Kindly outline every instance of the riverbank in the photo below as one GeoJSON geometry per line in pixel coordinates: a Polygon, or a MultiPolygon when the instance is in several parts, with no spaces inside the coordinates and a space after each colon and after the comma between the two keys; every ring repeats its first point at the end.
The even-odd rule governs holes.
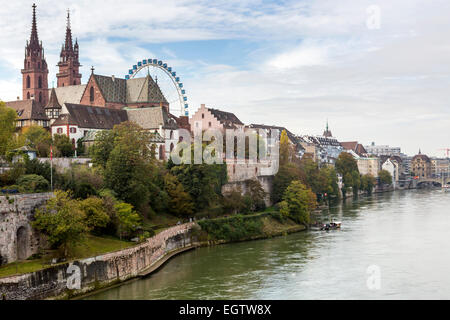
{"type": "Polygon", "coordinates": [[[190,223],[169,228],[148,239],[143,243],[133,247],[95,257],[65,263],[25,274],[0,278],[0,294],[2,298],[14,300],[43,299],[69,299],[120,284],[134,278],[144,277],[158,270],[170,259],[176,255],[199,246],[208,246],[241,241],[245,241],[269,238],[306,230],[306,226],[300,225],[276,212],[267,212],[253,215],[238,215],[208,220],[202,220],[197,223],[190,223]]]}

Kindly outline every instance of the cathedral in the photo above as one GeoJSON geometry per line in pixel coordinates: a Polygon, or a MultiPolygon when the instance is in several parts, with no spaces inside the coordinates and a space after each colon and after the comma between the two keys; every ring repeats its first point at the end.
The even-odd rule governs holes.
{"type": "Polygon", "coordinates": [[[165,159],[178,141],[178,128],[189,126],[187,117],[176,117],[169,112],[169,104],[159,87],[150,75],[140,78],[126,79],[96,74],[93,66],[87,84],[82,84],[82,76],[80,72],[80,50],[77,38],[73,44],[69,11],[67,15],[67,22],[64,42],[62,46],[58,63],[57,88],[48,88],[48,68],[43,45],[38,36],[36,12],[36,4],[32,5],[32,22],[30,39],[26,43],[23,69],[21,70],[23,81],[22,100],[6,102],[7,106],[16,110],[18,116],[17,127],[21,128],[33,125],[39,125],[50,130],[52,134],[66,134],[71,140],[75,149],[79,139],[87,143],[91,142],[99,130],[110,130],[115,125],[125,121],[134,121],[152,133],[153,141],[157,146],[157,154],[160,159],[165,159]]]}

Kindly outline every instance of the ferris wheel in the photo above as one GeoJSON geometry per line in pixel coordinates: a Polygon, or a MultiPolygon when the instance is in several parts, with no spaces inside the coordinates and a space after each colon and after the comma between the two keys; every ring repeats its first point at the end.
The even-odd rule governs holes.
{"type": "Polygon", "coordinates": [[[177,113],[181,116],[189,116],[189,106],[187,102],[186,90],[183,88],[183,84],[180,80],[180,78],[172,68],[162,61],[157,59],[145,59],[138,62],[129,69],[128,74],[124,76],[126,80],[134,78],[139,74],[143,74],[144,71],[153,78],[160,88],[164,96],[169,103],[169,108],[177,113]]]}

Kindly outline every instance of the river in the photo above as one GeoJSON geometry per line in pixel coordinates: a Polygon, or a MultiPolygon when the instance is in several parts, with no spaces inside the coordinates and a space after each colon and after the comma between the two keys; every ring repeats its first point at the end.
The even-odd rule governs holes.
{"type": "Polygon", "coordinates": [[[145,279],[135,281],[86,297],[86,299],[450,299],[450,193],[444,193],[439,190],[412,190],[381,194],[355,200],[351,200],[321,212],[322,219],[332,218],[342,221],[342,230],[326,231],[307,231],[276,238],[201,248],[183,254],[172,259],[158,272],[145,279]]]}

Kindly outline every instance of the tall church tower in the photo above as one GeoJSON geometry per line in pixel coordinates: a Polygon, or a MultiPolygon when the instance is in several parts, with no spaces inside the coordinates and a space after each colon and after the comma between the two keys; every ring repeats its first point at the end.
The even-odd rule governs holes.
{"type": "Polygon", "coordinates": [[[48,103],[49,94],[48,89],[48,67],[44,55],[44,50],[42,44],[38,38],[36,18],[36,5],[33,3],[33,9],[32,26],[30,39],[27,43],[25,50],[24,69],[20,70],[23,76],[23,100],[34,99],[44,106],[48,103]]]}
{"type": "Polygon", "coordinates": [[[61,87],[75,85],[80,85],[82,76],[79,72],[80,63],[79,62],[79,47],[76,39],[74,46],[72,40],[72,35],[70,21],[70,14],[68,11],[67,18],[67,24],[66,31],[65,42],[62,48],[60,56],[60,61],[57,66],[59,67],[59,72],[57,75],[57,87],[61,87]]]}

